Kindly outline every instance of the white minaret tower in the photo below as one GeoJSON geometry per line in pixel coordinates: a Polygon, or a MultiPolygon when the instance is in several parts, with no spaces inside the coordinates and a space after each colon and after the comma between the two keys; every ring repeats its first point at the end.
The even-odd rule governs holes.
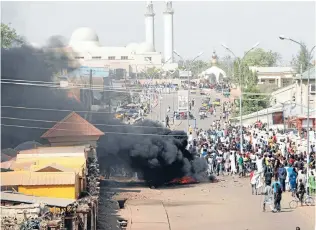
{"type": "Polygon", "coordinates": [[[164,61],[167,63],[173,63],[174,59],[173,50],[174,52],[174,48],[173,29],[173,16],[174,12],[172,8],[172,2],[170,1],[166,1],[166,8],[164,12],[164,61]]]}
{"type": "Polygon", "coordinates": [[[146,39],[146,43],[151,44],[155,47],[154,30],[154,17],[155,15],[153,9],[153,5],[152,1],[147,1],[146,7],[145,20],[146,39]]]}

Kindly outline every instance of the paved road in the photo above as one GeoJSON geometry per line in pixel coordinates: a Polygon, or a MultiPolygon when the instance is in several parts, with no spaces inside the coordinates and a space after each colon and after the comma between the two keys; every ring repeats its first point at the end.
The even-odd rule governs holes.
{"type": "MultiPolygon", "coordinates": [[[[298,225],[303,230],[315,230],[314,222],[315,210],[311,210],[310,216],[306,215],[302,211],[305,207],[298,208],[294,210],[289,209],[288,202],[289,200],[284,197],[281,203],[282,209],[282,213],[272,213],[270,210],[266,212],[262,212],[262,206],[263,196],[259,195],[251,195],[251,190],[248,178],[244,179],[234,178],[229,176],[222,179],[226,180],[218,183],[209,183],[193,185],[169,187],[157,189],[142,188],[136,187],[141,191],[133,199],[129,195],[130,200],[127,203],[130,217],[128,218],[131,222],[129,229],[134,230],[156,229],[163,230],[184,230],[201,229],[224,230],[295,230],[298,225]]],[[[120,196],[124,196],[123,192],[120,196]]]]}
{"type": "MultiPolygon", "coordinates": [[[[178,98],[177,93],[173,93],[167,94],[162,95],[160,103],[155,107],[153,108],[153,112],[149,115],[149,119],[160,121],[164,121],[167,114],[168,108],[170,105],[171,111],[168,115],[170,117],[172,116],[172,112],[178,109],[178,98]]],[[[202,99],[206,97],[201,95],[198,94],[194,95],[190,94],[190,100],[195,99],[195,105],[192,109],[192,112],[196,119],[197,120],[190,120],[189,123],[193,128],[195,125],[199,128],[207,129],[212,123],[214,119],[219,119],[220,114],[221,110],[221,107],[217,107],[216,114],[216,118],[212,117],[201,120],[199,117],[198,111],[202,104],[202,99]]],[[[171,127],[173,128],[186,131],[188,126],[187,120],[175,120],[175,125],[171,127]]],[[[221,98],[221,101],[227,100],[220,94],[213,91],[210,96],[212,100],[216,98],[221,98]]],[[[172,125],[172,118],[170,123],[172,125]]]]}

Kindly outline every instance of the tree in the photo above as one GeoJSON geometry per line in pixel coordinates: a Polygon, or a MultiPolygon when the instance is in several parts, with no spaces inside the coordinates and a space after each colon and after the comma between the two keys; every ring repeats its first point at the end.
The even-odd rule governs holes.
{"type": "Polygon", "coordinates": [[[257,85],[258,81],[257,73],[249,69],[249,67],[246,63],[242,62],[241,64],[240,71],[239,73],[239,64],[237,60],[233,63],[234,67],[232,81],[236,84],[240,85],[240,77],[242,78],[241,81],[243,88],[247,88],[251,86],[257,85]]]}
{"type": "Polygon", "coordinates": [[[145,78],[153,79],[158,78],[160,78],[161,74],[161,70],[155,67],[150,67],[152,68],[147,68],[147,69],[143,71],[145,76],[145,78]]]}
{"type": "Polygon", "coordinates": [[[281,57],[279,53],[270,51],[265,51],[265,50],[261,48],[258,48],[254,50],[249,52],[245,57],[243,61],[245,63],[249,66],[268,67],[272,67],[277,65],[277,62],[281,60],[281,57]]]}
{"type": "Polygon", "coordinates": [[[1,24],[1,48],[9,49],[10,48],[15,46],[19,46],[25,43],[22,37],[17,34],[15,29],[10,27],[10,23],[9,25],[2,23],[1,24]]]}
{"type": "Polygon", "coordinates": [[[178,63],[178,68],[179,70],[183,70],[190,69],[190,72],[191,70],[193,76],[196,76],[205,70],[210,67],[210,64],[204,61],[200,60],[196,60],[192,62],[191,60],[187,60],[183,61],[184,60],[179,60],[178,63]]]}
{"type": "Polygon", "coordinates": [[[228,78],[232,79],[234,70],[234,62],[230,55],[224,57],[218,61],[218,67],[225,71],[226,74],[228,78]]]}
{"type": "Polygon", "coordinates": [[[293,57],[291,64],[294,66],[295,66],[296,71],[299,72],[301,69],[302,66],[302,72],[305,72],[308,68],[312,66],[313,65],[309,62],[312,60],[312,56],[310,56],[309,51],[308,51],[304,42],[299,42],[304,46],[301,46],[301,48],[299,52],[296,56],[297,57],[293,57]]]}
{"type": "MultiPolygon", "coordinates": [[[[260,94],[260,89],[255,85],[250,85],[245,89],[244,88],[243,93],[249,93],[258,94],[256,95],[246,95],[248,94],[243,95],[242,102],[242,114],[245,115],[264,109],[268,107],[269,105],[269,99],[267,96],[261,95],[257,95],[260,94]]],[[[239,99],[235,99],[237,100],[235,102],[237,106],[235,107],[239,108],[239,99]]],[[[236,116],[239,116],[239,111],[236,111],[236,116]]]]}

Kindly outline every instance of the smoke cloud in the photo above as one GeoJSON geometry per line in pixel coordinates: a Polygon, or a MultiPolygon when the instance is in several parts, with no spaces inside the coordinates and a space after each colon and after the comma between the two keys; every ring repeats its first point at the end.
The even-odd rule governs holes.
{"type": "MultiPolygon", "coordinates": [[[[71,70],[68,66],[68,61],[66,56],[50,51],[46,51],[43,49],[35,49],[29,46],[24,46],[19,48],[5,49],[1,49],[1,76],[2,80],[1,87],[1,106],[13,106],[39,108],[46,108],[74,110],[83,110],[83,107],[76,101],[67,97],[65,90],[52,88],[26,85],[11,84],[5,84],[3,79],[34,81],[53,82],[52,76],[63,69],[71,70]]],[[[20,128],[1,126],[2,129],[1,136],[2,149],[7,148],[13,148],[22,142],[32,140],[38,140],[45,130],[35,129],[20,128]]],[[[11,117],[31,119],[50,120],[54,121],[59,120],[68,115],[68,112],[52,111],[45,111],[4,108],[1,108],[2,117],[11,117]]],[[[1,118],[1,124],[37,127],[42,127],[47,128],[52,127],[53,123],[36,122],[26,121],[10,120],[1,118]]]]}
{"type": "MultiPolygon", "coordinates": [[[[184,176],[191,176],[196,179],[200,180],[207,167],[206,160],[194,157],[194,153],[188,151],[186,148],[188,142],[186,133],[182,131],[171,131],[150,120],[146,120],[134,126],[97,127],[106,132],[129,133],[133,133],[133,135],[115,134],[107,134],[101,138],[97,152],[100,164],[101,170],[107,169],[116,164],[125,167],[130,167],[135,171],[139,172],[143,179],[151,186],[160,186],[170,181],[175,178],[180,178],[184,176]],[[118,158],[119,160],[114,160],[118,158]]],[[[99,124],[102,120],[101,115],[94,115],[94,122],[99,124]]],[[[112,124],[118,124],[118,121],[112,121],[112,124]]]]}
{"type": "MultiPolygon", "coordinates": [[[[175,178],[189,175],[198,178],[206,169],[206,162],[201,159],[195,159],[194,154],[186,150],[187,142],[187,135],[183,132],[170,130],[162,127],[154,122],[148,120],[137,125],[145,127],[125,126],[99,126],[98,128],[107,134],[99,139],[97,151],[101,170],[106,170],[111,166],[117,165],[119,167],[128,168],[139,173],[150,185],[159,186],[175,178]],[[115,132],[116,134],[108,133],[106,132],[115,132]]],[[[66,69],[70,70],[68,66],[68,59],[59,53],[24,46],[20,48],[15,48],[7,50],[2,50],[1,71],[2,79],[16,79],[20,80],[52,82],[52,76],[62,69],[66,69]]],[[[64,89],[58,89],[45,87],[8,84],[2,84],[1,97],[2,105],[52,109],[81,110],[88,110],[77,101],[68,97],[64,89]]],[[[33,129],[2,126],[1,141],[2,139],[2,149],[7,148],[13,148],[23,142],[32,140],[44,143],[39,137],[46,131],[39,129],[33,129]]],[[[69,114],[70,112],[29,110],[19,109],[2,108],[2,117],[11,117],[55,121],[60,120],[69,114]]],[[[1,118],[1,124],[48,128],[52,127],[54,123],[12,120],[1,118]]],[[[112,119],[113,116],[108,114],[94,114],[92,118],[92,123],[97,124],[122,125],[119,121],[112,119]]],[[[51,46],[61,46],[60,40],[55,37],[51,39],[51,46]]]]}

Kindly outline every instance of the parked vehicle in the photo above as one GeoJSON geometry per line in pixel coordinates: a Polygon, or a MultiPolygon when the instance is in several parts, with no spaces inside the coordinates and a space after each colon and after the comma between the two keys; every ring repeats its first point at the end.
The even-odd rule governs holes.
{"type": "MultiPolygon", "coordinates": [[[[187,118],[187,112],[177,112],[176,115],[175,119],[176,118],[178,120],[186,120],[187,118]]],[[[189,113],[189,117],[190,115],[189,119],[194,119],[194,117],[192,113],[190,111],[189,113]]]]}
{"type": "Polygon", "coordinates": [[[126,117],[133,117],[133,118],[137,117],[139,113],[138,114],[138,110],[134,109],[131,109],[129,110],[125,113],[126,117]]]}
{"type": "Polygon", "coordinates": [[[221,102],[219,98],[217,98],[213,101],[213,105],[216,106],[221,106],[221,102]]]}

